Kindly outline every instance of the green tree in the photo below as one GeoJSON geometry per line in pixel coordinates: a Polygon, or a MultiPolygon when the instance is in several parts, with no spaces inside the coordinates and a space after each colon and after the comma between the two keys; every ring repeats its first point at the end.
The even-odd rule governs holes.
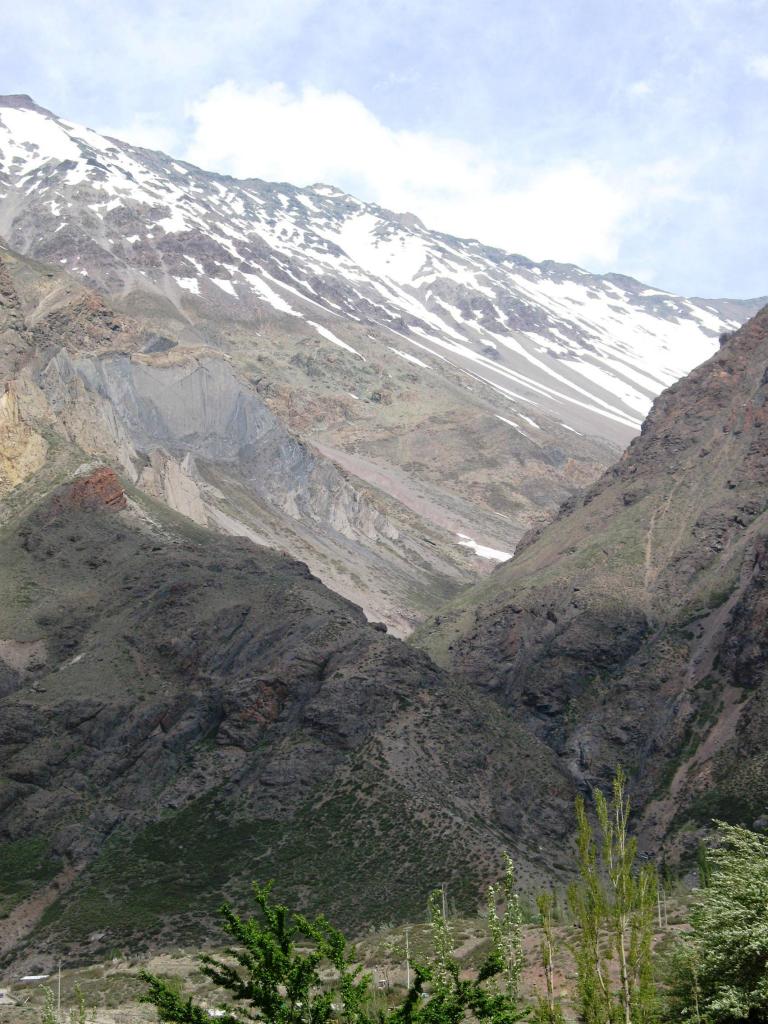
{"type": "Polygon", "coordinates": [[[48,986],[42,986],[42,990],[44,998],[43,1008],[41,1014],[41,1024],[57,1024],[57,1014],[53,990],[48,986]]]}
{"type": "Polygon", "coordinates": [[[555,994],[554,981],[554,960],[556,946],[554,928],[554,923],[556,908],[556,897],[554,893],[547,891],[539,894],[537,898],[537,904],[542,932],[540,952],[545,981],[545,995],[538,998],[535,1010],[535,1017],[538,1024],[563,1024],[564,1018],[562,1007],[555,994]]]}
{"type": "Polygon", "coordinates": [[[522,913],[519,894],[516,889],[514,865],[509,855],[504,854],[505,872],[501,883],[489,886],[487,897],[488,923],[493,948],[497,950],[503,963],[502,974],[506,993],[511,1000],[518,1001],[520,994],[520,983],[524,962],[522,938],[522,913]],[[504,906],[500,916],[498,910],[499,902],[504,906]]]}
{"type": "Polygon", "coordinates": [[[672,966],[666,1015],[711,1024],[742,1021],[758,1024],[768,1023],[768,837],[738,826],[718,823],[720,845],[708,853],[710,867],[709,883],[695,892],[690,915],[690,934],[679,940],[672,957],[672,966]]]}
{"type": "Polygon", "coordinates": [[[463,1021],[484,1022],[488,1024],[513,1024],[526,1016],[527,1011],[519,1005],[519,983],[524,961],[521,928],[522,916],[519,897],[515,887],[512,859],[505,855],[505,871],[501,884],[489,886],[487,894],[488,917],[491,943],[489,952],[474,976],[467,976],[455,954],[455,940],[443,910],[442,892],[434,890],[427,901],[431,952],[425,960],[413,962],[415,981],[405,1000],[386,1015],[390,1024],[459,1024],[463,1021]]]}
{"type": "Polygon", "coordinates": [[[647,1024],[656,1016],[652,964],[653,919],[657,898],[656,870],[648,864],[637,867],[637,841],[629,835],[630,802],[626,794],[626,778],[620,768],[614,778],[610,802],[599,789],[594,793],[598,832],[597,839],[589,820],[583,799],[578,797],[576,805],[579,881],[569,889],[569,903],[580,934],[575,949],[578,995],[581,1013],[587,1024],[647,1024]]]}
{"type": "Polygon", "coordinates": [[[85,996],[79,984],[77,982],[74,987],[75,1006],[70,1008],[69,1013],[69,1018],[70,1024],[87,1024],[89,1013],[89,1008],[86,1001],[85,996]]]}
{"type": "Polygon", "coordinates": [[[698,952],[690,934],[685,934],[675,942],[671,949],[662,959],[662,966],[664,987],[663,1002],[663,1018],[669,1022],[688,1021],[692,1024],[703,1024],[701,1001],[701,990],[698,957],[698,952]]]}
{"type": "Polygon", "coordinates": [[[708,850],[705,843],[700,842],[697,851],[697,867],[698,871],[700,888],[707,888],[711,880],[711,867],[708,850]]]}
{"type": "Polygon", "coordinates": [[[442,910],[442,893],[438,889],[431,894],[428,905],[432,953],[428,960],[414,963],[415,980],[412,988],[401,1005],[391,1010],[388,1015],[390,1024],[460,1024],[466,1020],[483,1024],[514,1024],[526,1016],[527,1010],[519,1006],[519,980],[523,965],[523,955],[520,928],[521,917],[519,899],[514,887],[514,872],[511,860],[507,857],[504,879],[500,885],[488,887],[488,899],[491,948],[475,975],[467,978],[454,952],[455,942],[442,910]],[[503,913],[499,915],[497,905],[499,899],[504,901],[503,913]]]}
{"type": "MultiPolygon", "coordinates": [[[[505,897],[505,910],[500,918],[496,913],[490,952],[474,976],[467,977],[455,955],[450,925],[443,916],[441,891],[433,892],[428,902],[433,953],[422,962],[413,962],[414,982],[399,1005],[383,1010],[374,1010],[370,976],[355,962],[355,952],[341,933],[322,916],[312,920],[270,900],[270,886],[253,885],[259,915],[242,919],[226,904],[222,909],[225,931],[234,942],[221,957],[200,956],[201,970],[228,998],[220,1004],[220,1024],[328,1024],[331,1020],[351,1024],[457,1024],[470,1020],[482,1024],[514,1024],[526,1014],[518,1005],[517,985],[522,964],[522,949],[519,938],[519,903],[512,888],[513,875],[509,862],[503,885],[493,893],[505,897]],[[325,964],[333,970],[328,978],[325,964]]],[[[146,971],[141,974],[148,987],[142,1001],[154,1004],[164,1024],[210,1024],[210,1013],[193,999],[184,997],[172,984],[146,971]]]]}
{"type": "Polygon", "coordinates": [[[452,989],[454,977],[458,975],[459,966],[454,956],[455,940],[448,921],[443,912],[443,895],[441,890],[434,890],[429,896],[427,909],[429,925],[429,931],[432,947],[432,954],[429,961],[416,963],[416,970],[420,972],[424,980],[428,977],[435,992],[443,994],[452,989]]]}
{"type": "MultiPolygon", "coordinates": [[[[368,1019],[364,1008],[370,997],[370,978],[354,962],[354,950],[349,947],[343,935],[322,916],[311,920],[300,914],[291,914],[285,906],[270,902],[271,885],[254,884],[253,893],[261,915],[242,919],[227,905],[222,906],[223,928],[235,944],[225,950],[226,961],[206,955],[200,957],[201,971],[228,995],[228,1001],[221,1004],[221,1024],[261,1021],[267,1024],[325,1024],[333,1018],[352,1024],[364,1024],[368,1019]],[[320,964],[328,960],[336,975],[333,987],[326,985],[320,975],[320,964]],[[340,1000],[340,1007],[335,1006],[334,999],[340,1000]]],[[[210,1024],[210,1014],[190,998],[185,1000],[171,984],[145,970],[141,975],[149,988],[142,1001],[155,1004],[160,1020],[168,1024],[210,1024]]]]}

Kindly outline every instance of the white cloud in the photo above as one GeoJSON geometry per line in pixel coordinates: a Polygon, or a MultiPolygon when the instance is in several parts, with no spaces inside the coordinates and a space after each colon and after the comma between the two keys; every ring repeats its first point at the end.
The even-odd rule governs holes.
{"type": "Polygon", "coordinates": [[[746,68],[749,74],[759,78],[768,80],[768,54],[754,56],[747,61],[746,68]]]}
{"type": "Polygon", "coordinates": [[[649,95],[652,91],[650,83],[644,80],[639,80],[631,83],[627,88],[627,93],[630,97],[637,98],[649,95]]]}
{"type": "Polygon", "coordinates": [[[230,82],[217,86],[188,108],[194,130],[185,157],[204,167],[246,177],[281,180],[301,185],[322,181],[346,189],[359,197],[399,211],[412,210],[432,228],[471,237],[539,259],[551,258],[604,266],[617,259],[622,223],[636,203],[631,182],[614,181],[608,172],[583,160],[571,159],[547,166],[521,167],[515,162],[503,162],[460,140],[387,127],[356,98],[344,92],[323,92],[310,86],[295,94],[278,82],[250,92],[230,82]]]}
{"type": "Polygon", "coordinates": [[[100,133],[110,137],[128,141],[134,145],[171,154],[179,144],[177,133],[166,125],[160,116],[149,113],[137,113],[125,124],[118,127],[104,126],[99,126],[100,133]]]}

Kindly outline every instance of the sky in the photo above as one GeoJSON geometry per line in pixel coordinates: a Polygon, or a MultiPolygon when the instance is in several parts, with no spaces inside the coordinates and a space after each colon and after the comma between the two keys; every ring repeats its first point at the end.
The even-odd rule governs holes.
{"type": "Polygon", "coordinates": [[[30,0],[4,6],[0,14],[0,93],[28,93],[41,105],[70,120],[224,173],[306,185],[322,181],[390,209],[415,213],[427,226],[542,260],[570,262],[598,272],[615,271],[684,295],[746,297],[768,294],[768,0],[478,0],[247,0],[129,0],[30,0]]]}

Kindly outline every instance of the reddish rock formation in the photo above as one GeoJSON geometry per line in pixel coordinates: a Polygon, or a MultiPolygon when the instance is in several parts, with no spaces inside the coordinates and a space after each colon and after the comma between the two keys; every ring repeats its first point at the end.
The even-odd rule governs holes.
{"type": "Polygon", "coordinates": [[[127,499],[119,479],[115,472],[110,467],[101,467],[86,476],[79,478],[58,493],[52,504],[53,515],[58,516],[65,509],[81,509],[87,511],[95,511],[101,509],[112,511],[120,511],[127,507],[127,499]]]}

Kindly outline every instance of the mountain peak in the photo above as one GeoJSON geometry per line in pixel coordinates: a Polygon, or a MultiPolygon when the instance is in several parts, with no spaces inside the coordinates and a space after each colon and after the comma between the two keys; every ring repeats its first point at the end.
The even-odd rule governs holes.
{"type": "Polygon", "coordinates": [[[404,212],[398,213],[381,208],[381,212],[384,214],[393,222],[408,230],[419,230],[423,231],[427,230],[425,225],[418,216],[410,212],[404,212]]]}
{"type": "Polygon", "coordinates": [[[0,107],[4,107],[18,109],[27,109],[53,116],[51,112],[40,106],[36,103],[32,97],[27,94],[11,94],[7,95],[0,95],[0,107]]]}
{"type": "Polygon", "coordinates": [[[321,182],[317,182],[309,186],[309,190],[328,196],[343,196],[345,193],[340,189],[334,186],[321,182]]]}

